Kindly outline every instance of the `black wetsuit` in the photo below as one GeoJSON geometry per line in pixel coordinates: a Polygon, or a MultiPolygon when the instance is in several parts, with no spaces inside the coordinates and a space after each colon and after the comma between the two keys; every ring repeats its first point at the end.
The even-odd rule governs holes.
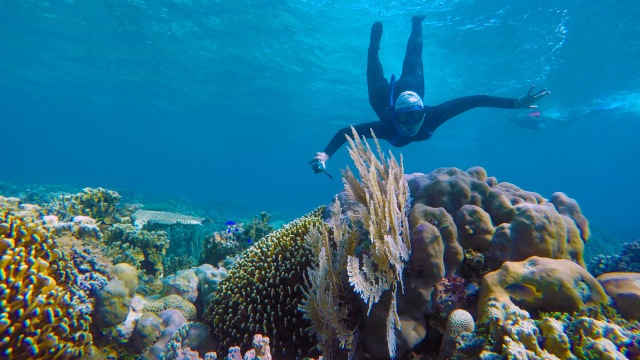
{"type": "MultiPolygon", "coordinates": [[[[377,138],[386,140],[396,147],[404,146],[412,142],[428,140],[437,128],[447,120],[453,117],[476,107],[487,107],[511,109],[516,109],[517,99],[480,95],[463,97],[448,101],[436,106],[425,106],[424,110],[425,114],[424,122],[417,134],[413,136],[403,136],[398,132],[394,123],[390,98],[392,85],[384,76],[382,66],[378,56],[382,27],[381,23],[375,23],[372,28],[370,44],[368,49],[367,78],[370,104],[380,120],[353,126],[360,136],[370,137],[372,128],[377,138]]],[[[393,103],[403,91],[414,91],[424,100],[424,79],[422,57],[422,30],[421,19],[413,18],[412,23],[412,30],[408,42],[401,75],[393,87],[393,103]]],[[[345,135],[352,136],[351,128],[347,127],[338,131],[324,150],[327,155],[332,156],[346,141],[345,135]]]]}

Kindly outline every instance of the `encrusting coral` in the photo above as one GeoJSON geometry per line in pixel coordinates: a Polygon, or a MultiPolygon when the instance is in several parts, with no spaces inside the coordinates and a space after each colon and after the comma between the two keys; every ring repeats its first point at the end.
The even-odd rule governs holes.
{"type": "Polygon", "coordinates": [[[571,312],[608,302],[609,299],[599,282],[583,268],[571,261],[563,259],[552,259],[533,256],[521,262],[505,262],[500,269],[485,275],[480,288],[479,311],[479,321],[486,321],[489,316],[488,305],[494,300],[504,304],[516,304],[530,311],[558,311],[571,312]]]}
{"type": "Polygon", "coordinates": [[[305,329],[311,325],[298,309],[304,298],[302,287],[305,271],[311,263],[312,255],[304,240],[311,229],[321,223],[324,206],[286,225],[282,228],[266,236],[242,254],[236,265],[220,283],[215,295],[205,315],[206,323],[211,326],[213,333],[222,339],[218,351],[224,351],[234,344],[246,350],[251,346],[251,338],[253,334],[260,333],[268,336],[272,339],[282,358],[292,358],[308,355],[315,344],[305,329]]]}
{"type": "Polygon", "coordinates": [[[20,205],[17,199],[0,197],[0,357],[13,360],[28,359],[72,359],[82,356],[88,351],[92,341],[92,335],[88,332],[91,318],[79,311],[74,311],[74,300],[83,291],[76,287],[77,274],[65,253],[60,250],[44,227],[41,215],[37,208],[31,205],[20,205]]]}

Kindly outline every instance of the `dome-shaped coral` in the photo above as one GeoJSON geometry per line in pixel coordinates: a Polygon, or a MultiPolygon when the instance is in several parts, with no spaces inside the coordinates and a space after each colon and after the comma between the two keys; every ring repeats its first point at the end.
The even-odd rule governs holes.
{"type": "Polygon", "coordinates": [[[250,348],[253,334],[260,333],[268,336],[273,340],[274,348],[282,351],[281,358],[293,359],[301,355],[306,356],[315,345],[305,330],[310,324],[298,309],[304,298],[302,287],[306,270],[310,265],[311,253],[304,243],[304,238],[312,226],[321,223],[324,206],[289,224],[262,239],[242,255],[236,266],[220,284],[215,296],[205,315],[215,334],[223,339],[218,351],[226,351],[230,346],[241,344],[244,351],[250,348]]]}

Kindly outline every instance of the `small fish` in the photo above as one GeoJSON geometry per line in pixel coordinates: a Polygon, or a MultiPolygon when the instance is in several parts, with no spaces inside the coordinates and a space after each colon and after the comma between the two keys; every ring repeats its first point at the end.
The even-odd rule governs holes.
{"type": "Polygon", "coordinates": [[[235,226],[235,231],[237,232],[241,231],[236,227],[235,226]]]}
{"type": "Polygon", "coordinates": [[[248,244],[252,244],[252,241],[254,241],[250,238],[247,240],[248,244]]]}
{"type": "Polygon", "coordinates": [[[213,220],[208,218],[201,221],[201,223],[202,225],[207,226],[213,224],[213,220]]]}
{"type": "Polygon", "coordinates": [[[471,283],[465,287],[465,290],[470,294],[474,294],[478,292],[479,290],[479,288],[475,283],[471,283]]]}
{"type": "Polygon", "coordinates": [[[539,298],[543,297],[542,291],[538,292],[535,287],[531,285],[525,284],[514,283],[505,287],[505,289],[508,293],[510,297],[516,300],[523,300],[531,302],[539,298]]]}
{"type": "Polygon", "coordinates": [[[226,232],[229,233],[231,233],[231,228],[228,228],[226,232]]]}
{"type": "Polygon", "coordinates": [[[225,224],[228,226],[232,226],[236,225],[236,222],[232,221],[227,221],[225,224]]]}

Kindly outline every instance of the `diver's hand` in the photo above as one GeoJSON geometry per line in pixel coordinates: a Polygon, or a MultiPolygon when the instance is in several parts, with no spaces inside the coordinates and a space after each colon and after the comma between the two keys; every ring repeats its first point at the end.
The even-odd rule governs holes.
{"type": "Polygon", "coordinates": [[[533,88],[534,90],[534,85],[532,85],[528,93],[521,97],[516,100],[515,108],[519,109],[526,108],[537,108],[537,106],[533,104],[540,99],[550,93],[550,91],[548,91],[544,88],[536,93],[532,94],[533,88]]]}
{"type": "Polygon", "coordinates": [[[327,174],[328,176],[332,178],[327,172],[325,162],[329,159],[329,155],[323,152],[318,152],[314,158],[310,161],[310,163],[315,174],[323,172],[327,174]]]}

